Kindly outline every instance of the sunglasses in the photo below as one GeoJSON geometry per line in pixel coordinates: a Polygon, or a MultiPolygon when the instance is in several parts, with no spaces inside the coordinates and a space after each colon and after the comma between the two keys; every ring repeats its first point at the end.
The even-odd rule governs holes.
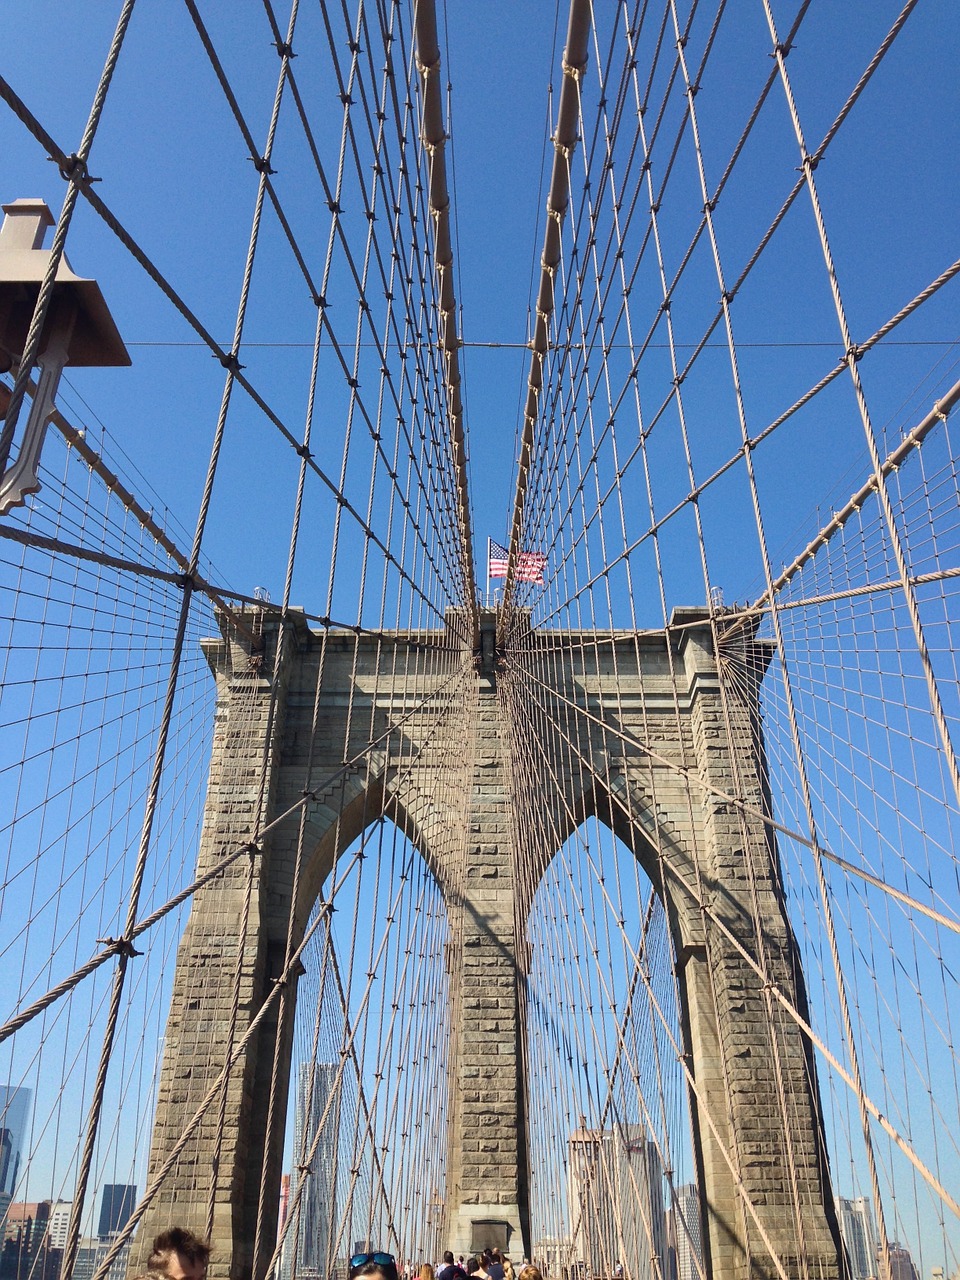
{"type": "Polygon", "coordinates": [[[356,1254],[351,1257],[349,1265],[351,1269],[371,1263],[382,1266],[391,1265],[395,1265],[395,1259],[393,1255],[385,1252],[373,1252],[356,1254]]]}

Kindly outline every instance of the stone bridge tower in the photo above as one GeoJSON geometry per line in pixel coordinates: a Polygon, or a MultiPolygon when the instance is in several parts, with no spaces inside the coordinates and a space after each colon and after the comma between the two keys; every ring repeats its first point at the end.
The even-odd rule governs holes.
{"type": "Polygon", "coordinates": [[[717,661],[706,615],[688,609],[658,632],[551,633],[553,685],[537,692],[539,723],[578,730],[577,751],[557,752],[549,785],[525,796],[511,761],[531,748],[515,703],[540,632],[499,665],[493,657],[494,616],[483,614],[480,654],[467,653],[452,615],[445,633],[392,632],[373,638],[294,626],[275,677],[276,622],[263,620],[265,652],[257,663],[236,639],[210,641],[204,646],[217,683],[218,705],[199,873],[255,836],[258,810],[269,824],[302,797],[308,752],[313,742],[313,778],[332,779],[304,811],[312,854],[297,882],[292,871],[298,820],[276,821],[256,854],[246,855],[195,897],[178,956],[150,1163],[152,1180],[221,1070],[229,1042],[244,1045],[224,1096],[174,1164],[139,1231],[140,1253],[155,1231],[175,1220],[203,1228],[215,1165],[216,1276],[261,1280],[274,1245],[292,1028],[289,1017],[273,1093],[281,1110],[272,1150],[264,1150],[278,1014],[262,1006],[283,967],[290,913],[299,938],[336,854],[384,814],[414,841],[438,880],[462,943],[449,985],[458,1052],[450,1067],[446,1232],[449,1248],[466,1253],[495,1230],[503,1233],[515,1258],[530,1251],[521,1018],[526,940],[515,933],[529,906],[515,873],[516,807],[530,815],[544,869],[572,827],[594,813],[632,849],[664,899],[676,954],[709,1275],[719,1280],[774,1280],[780,1263],[788,1277],[840,1278],[843,1264],[828,1172],[812,1052],[772,990],[804,1012],[805,994],[796,945],[786,917],[775,842],[758,815],[769,806],[758,728],[757,686],[770,652],[743,633],[717,661]],[[412,713],[396,654],[412,644],[424,654],[417,689],[435,679],[436,704],[412,713]],[[467,661],[470,669],[469,742],[443,700],[451,663],[467,661]],[[462,761],[462,787],[438,793],[438,762],[452,753],[462,761]],[[259,1257],[253,1257],[262,1169],[269,1187],[259,1257]],[[252,894],[246,937],[236,932],[249,883],[252,894]],[[494,1060],[483,1044],[494,1025],[501,1050],[494,1060]],[[732,663],[738,675],[722,698],[721,672],[732,663]],[[345,708],[356,731],[344,754],[345,708]],[[311,721],[323,655],[317,732],[311,721]]]}

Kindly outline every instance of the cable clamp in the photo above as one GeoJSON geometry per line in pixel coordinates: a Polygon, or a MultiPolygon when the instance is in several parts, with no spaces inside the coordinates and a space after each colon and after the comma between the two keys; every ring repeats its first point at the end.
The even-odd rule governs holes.
{"type": "Polygon", "coordinates": [[[272,175],[276,172],[272,167],[266,158],[254,155],[251,160],[257,172],[263,175],[272,175]]]}
{"type": "Polygon", "coordinates": [[[587,67],[587,62],[585,61],[579,64],[573,64],[569,62],[564,58],[562,62],[562,69],[563,73],[578,82],[582,79],[587,67]]]}
{"type": "Polygon", "coordinates": [[[773,57],[780,56],[785,59],[795,46],[789,42],[785,43],[781,42],[777,42],[774,47],[774,52],[769,56],[773,57]]]}
{"type": "Polygon", "coordinates": [[[73,181],[83,187],[102,180],[90,175],[86,161],[82,160],[75,152],[66,157],[62,165],[58,165],[58,170],[65,181],[73,181]]]}
{"type": "Polygon", "coordinates": [[[807,154],[803,156],[801,168],[803,171],[811,173],[817,169],[820,160],[814,155],[807,154]]]}
{"type": "Polygon", "coordinates": [[[313,459],[313,453],[306,444],[300,444],[296,446],[296,452],[300,458],[309,461],[313,459]]]}
{"type": "Polygon", "coordinates": [[[135,949],[131,940],[124,938],[115,938],[109,937],[98,938],[97,942],[107,946],[118,954],[130,958],[142,955],[143,953],[135,949]]]}
{"type": "Polygon", "coordinates": [[[231,351],[226,353],[221,354],[218,358],[223,368],[232,374],[236,375],[245,367],[240,362],[236,352],[231,351]]]}
{"type": "Polygon", "coordinates": [[[287,42],[276,41],[275,44],[279,56],[291,59],[295,57],[291,43],[287,42]]]}
{"type": "Polygon", "coordinates": [[[197,589],[197,579],[192,573],[185,572],[176,576],[174,580],[177,585],[184,589],[190,588],[192,590],[197,589]]]}
{"type": "Polygon", "coordinates": [[[852,343],[845,352],[845,359],[848,364],[854,363],[858,363],[864,353],[862,348],[857,343],[852,343]]]}
{"type": "Polygon", "coordinates": [[[430,74],[439,71],[441,65],[439,55],[432,63],[424,63],[418,55],[416,58],[416,64],[418,72],[422,79],[426,80],[430,74]]]}

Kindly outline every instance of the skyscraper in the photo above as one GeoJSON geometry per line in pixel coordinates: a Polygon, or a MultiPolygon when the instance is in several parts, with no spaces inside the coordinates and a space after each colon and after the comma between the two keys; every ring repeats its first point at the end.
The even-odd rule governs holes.
{"type": "Polygon", "coordinates": [[[123,1184],[108,1184],[103,1187],[101,1199],[98,1233],[99,1240],[105,1240],[119,1232],[131,1216],[136,1205],[137,1189],[135,1185],[123,1184]]]}
{"type": "Polygon", "coordinates": [[[613,1130],[590,1130],[583,1123],[568,1140],[568,1194],[575,1260],[584,1264],[587,1277],[611,1277],[621,1265],[626,1280],[659,1280],[666,1275],[667,1243],[666,1222],[662,1186],[662,1165],[655,1144],[646,1137],[643,1126],[629,1125],[613,1130]]]}
{"type": "Polygon", "coordinates": [[[0,1085],[0,1192],[4,1205],[8,1205],[14,1196],[21,1162],[26,1140],[32,1093],[29,1089],[7,1085],[0,1085]]]}
{"type": "Polygon", "coordinates": [[[703,1262],[702,1229],[699,1198],[696,1185],[691,1183],[676,1187],[673,1209],[674,1245],[676,1252],[677,1280],[698,1280],[704,1273],[703,1262]]]}
{"type": "Polygon", "coordinates": [[[859,1197],[851,1199],[836,1197],[836,1206],[840,1229],[850,1265],[851,1280],[874,1280],[878,1273],[877,1252],[877,1238],[871,1201],[869,1197],[859,1197]]]}
{"type": "Polygon", "coordinates": [[[69,1226],[73,1206],[71,1201],[56,1201],[51,1208],[48,1227],[48,1241],[52,1249],[63,1251],[66,1245],[69,1226]]]}
{"type": "MultiPolygon", "coordinates": [[[[296,1170],[291,1179],[290,1211],[294,1216],[282,1267],[285,1277],[292,1275],[294,1259],[297,1280],[327,1280],[328,1257],[333,1249],[337,1216],[335,1179],[337,1143],[340,1119],[339,1099],[335,1098],[321,1130],[319,1141],[308,1171],[299,1169],[300,1163],[306,1163],[337,1076],[337,1063],[300,1063],[297,1074],[294,1126],[294,1161],[296,1170]],[[298,1211],[294,1208],[297,1193],[305,1180],[298,1211]]],[[[329,1257],[331,1274],[334,1260],[329,1257]]]]}

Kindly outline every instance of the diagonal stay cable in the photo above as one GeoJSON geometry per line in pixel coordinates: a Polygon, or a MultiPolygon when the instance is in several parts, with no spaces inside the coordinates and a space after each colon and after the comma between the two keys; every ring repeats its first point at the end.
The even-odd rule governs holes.
{"type": "Polygon", "coordinates": [[[650,759],[674,772],[688,783],[734,807],[745,816],[759,820],[766,826],[786,836],[793,841],[816,852],[845,871],[881,890],[901,903],[919,912],[956,933],[960,933],[960,920],[947,916],[924,904],[837,855],[809,837],[805,836],[702,778],[695,769],[677,764],[625,730],[604,720],[547,684],[526,668],[523,675],[538,685],[551,696],[573,708],[578,715],[586,718],[650,759]]]}
{"type": "MultiPolygon", "coordinates": [[[[224,349],[216,340],[174,287],[165,277],[149,256],[89,184],[88,180],[80,184],[80,191],[110,229],[193,329],[225,369],[232,370],[236,381],[293,449],[297,453],[302,446],[296,436],[245,376],[235,354],[224,349]]],[[[365,520],[345,494],[311,455],[307,464],[331,494],[338,505],[349,514],[408,584],[411,590],[437,617],[441,612],[427,597],[420,586],[365,520]]],[[[5,79],[0,74],[0,96],[21,120],[59,166],[68,165],[69,158],[43,127],[5,79]]]]}
{"type": "MultiPolygon", "coordinates": [[[[367,756],[409,719],[422,713],[424,707],[461,676],[456,670],[436,689],[428,693],[388,727],[378,738],[370,742],[338,770],[324,779],[322,783],[303,793],[299,799],[261,828],[255,840],[242,844],[225,856],[214,866],[132,928],[129,937],[130,942],[134,941],[193,894],[216,878],[247,852],[261,853],[259,842],[290,817],[318,798],[339,779],[361,764],[367,756]]],[[[27,1008],[0,1026],[0,1044],[71,990],[108,960],[122,953],[128,946],[127,939],[111,939],[107,946],[27,1008]]]]}

